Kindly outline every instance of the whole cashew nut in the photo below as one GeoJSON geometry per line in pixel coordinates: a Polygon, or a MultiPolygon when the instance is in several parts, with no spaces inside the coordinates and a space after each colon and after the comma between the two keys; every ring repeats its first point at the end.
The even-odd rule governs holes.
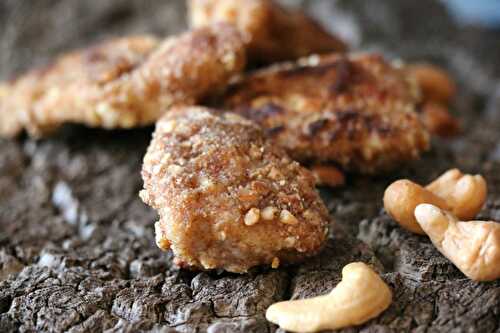
{"type": "Polygon", "coordinates": [[[392,299],[392,292],[385,282],[367,265],[361,262],[355,262],[345,266],[342,271],[342,280],[329,294],[307,299],[286,301],[273,304],[267,309],[266,318],[287,331],[298,332],[315,332],[323,330],[332,330],[354,325],[358,325],[376,317],[390,306],[392,299]]]}
{"type": "Polygon", "coordinates": [[[417,222],[414,216],[415,207],[421,203],[431,203],[443,209],[449,209],[447,202],[430,191],[419,185],[409,180],[403,179],[392,183],[386,190],[384,194],[384,206],[386,211],[404,228],[412,232],[419,234],[425,234],[424,232],[417,222]]]}
{"type": "Polygon", "coordinates": [[[472,221],[464,222],[460,221],[453,215],[433,205],[427,204],[421,204],[416,207],[415,214],[416,218],[422,229],[426,232],[437,249],[468,277],[473,280],[480,281],[490,281],[500,278],[500,223],[488,221],[472,221]]]}
{"type": "Polygon", "coordinates": [[[419,234],[425,234],[421,227],[417,222],[414,215],[415,208],[420,204],[424,203],[428,203],[450,211],[461,219],[470,219],[475,217],[482,207],[486,200],[487,194],[487,187],[486,182],[482,176],[478,175],[465,175],[457,169],[451,169],[442,175],[424,188],[420,185],[408,180],[399,180],[391,184],[386,190],[384,194],[384,208],[402,227],[412,232],[419,234]]]}

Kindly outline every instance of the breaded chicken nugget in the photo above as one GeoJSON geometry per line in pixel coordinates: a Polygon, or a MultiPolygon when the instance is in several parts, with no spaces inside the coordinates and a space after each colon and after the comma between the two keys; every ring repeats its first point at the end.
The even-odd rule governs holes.
{"type": "Polygon", "coordinates": [[[93,47],[70,53],[59,58],[51,65],[41,70],[36,70],[11,82],[5,83],[0,87],[0,136],[13,137],[24,129],[34,136],[40,136],[67,122],[84,124],[93,127],[116,128],[127,128],[149,124],[157,120],[168,107],[179,104],[193,104],[206,95],[223,88],[231,76],[245,67],[245,52],[241,34],[229,24],[219,24],[198,29],[159,42],[155,37],[144,36],[121,38],[102,43],[93,47]]]}
{"type": "Polygon", "coordinates": [[[267,264],[275,267],[280,263],[296,262],[319,251],[326,238],[329,220],[328,212],[315,188],[313,176],[310,172],[288,157],[282,149],[270,143],[257,125],[237,115],[227,113],[220,116],[215,115],[208,109],[200,107],[180,107],[168,112],[158,123],[144,161],[142,173],[145,188],[140,194],[143,201],[158,210],[160,218],[156,225],[157,245],[163,249],[172,249],[179,266],[206,269],[222,269],[232,272],[245,272],[253,266],[267,264]]]}
{"type": "Polygon", "coordinates": [[[15,80],[0,84],[0,135],[5,136],[15,136],[25,128],[33,134],[39,134],[54,127],[58,127],[65,120],[88,122],[98,121],[99,117],[91,115],[96,111],[89,107],[82,111],[81,106],[76,108],[67,107],[68,100],[73,100],[75,105],[90,88],[95,88],[120,79],[121,75],[125,75],[139,66],[157,46],[159,42],[155,37],[143,35],[120,38],[105,42],[86,49],[72,52],[61,57],[51,64],[43,68],[34,70],[15,80]],[[74,93],[72,85],[78,86],[83,90],[75,96],[68,96],[69,93],[74,93]],[[46,105],[58,106],[56,108],[47,108],[46,105]]]}
{"type": "Polygon", "coordinates": [[[265,128],[269,136],[288,151],[291,156],[300,161],[334,161],[349,171],[369,173],[390,169],[404,161],[418,158],[421,151],[426,150],[429,144],[429,136],[415,109],[420,99],[418,86],[403,70],[390,64],[378,55],[331,55],[321,57],[313,56],[293,64],[283,64],[259,71],[244,78],[230,86],[221,103],[225,108],[255,121],[265,128]]]}
{"type": "Polygon", "coordinates": [[[285,9],[272,0],[189,0],[189,21],[194,28],[221,21],[234,24],[245,34],[249,49],[249,56],[254,62],[265,63],[294,59],[315,53],[322,53],[346,50],[346,46],[342,41],[325,30],[314,20],[299,10],[285,9]]]}

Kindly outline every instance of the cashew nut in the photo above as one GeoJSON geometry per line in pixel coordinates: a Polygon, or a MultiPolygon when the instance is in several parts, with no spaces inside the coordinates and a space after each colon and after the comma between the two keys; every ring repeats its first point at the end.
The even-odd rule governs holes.
{"type": "Polygon", "coordinates": [[[392,292],[385,282],[367,265],[361,262],[355,262],[345,266],[342,271],[342,280],[329,294],[308,299],[296,300],[280,302],[272,305],[267,309],[266,318],[287,331],[314,332],[322,330],[332,330],[354,325],[358,325],[376,317],[390,306],[392,299],[392,292]]]}
{"type": "Polygon", "coordinates": [[[474,218],[481,209],[486,200],[487,194],[487,185],[485,179],[480,175],[465,175],[457,169],[451,169],[425,187],[426,189],[445,199],[451,208],[451,212],[460,219],[468,220],[474,218]]]}
{"type": "Polygon", "coordinates": [[[449,210],[461,219],[470,219],[476,216],[486,200],[487,192],[487,187],[486,182],[482,176],[478,175],[465,175],[457,169],[451,169],[424,188],[418,184],[407,180],[399,180],[391,184],[386,190],[384,194],[384,206],[387,212],[404,228],[415,233],[421,234],[425,234],[421,227],[417,222],[414,215],[415,208],[420,204],[427,203],[437,206],[442,209],[449,210]]]}
{"type": "Polygon", "coordinates": [[[383,200],[385,209],[391,217],[397,221],[402,227],[412,232],[419,234],[425,234],[424,232],[417,222],[414,215],[415,208],[418,204],[425,203],[431,203],[443,209],[450,209],[446,201],[423,187],[409,180],[403,179],[405,180],[399,180],[391,184],[385,191],[383,200]]]}
{"type": "Polygon", "coordinates": [[[464,222],[460,221],[452,214],[430,204],[421,204],[416,207],[415,213],[416,219],[438,250],[469,278],[478,281],[490,281],[500,278],[500,223],[489,221],[474,221],[464,222]]]}

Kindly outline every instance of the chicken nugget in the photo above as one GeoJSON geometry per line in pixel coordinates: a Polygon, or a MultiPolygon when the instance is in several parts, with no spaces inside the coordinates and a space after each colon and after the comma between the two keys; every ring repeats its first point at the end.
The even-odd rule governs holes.
{"type": "Polygon", "coordinates": [[[239,1],[229,0],[189,0],[189,21],[194,28],[221,21],[234,24],[244,33],[248,46],[249,58],[253,61],[259,63],[266,63],[294,59],[316,53],[323,53],[336,51],[341,52],[346,50],[346,45],[338,38],[329,33],[314,20],[302,11],[283,8],[274,1],[266,0],[243,0],[239,1]]]}
{"type": "Polygon", "coordinates": [[[150,124],[157,120],[169,106],[180,104],[193,104],[207,95],[224,87],[232,75],[242,70],[245,65],[245,49],[241,34],[231,25],[222,23],[213,26],[197,29],[162,41],[150,36],[129,37],[116,39],[64,55],[44,69],[36,70],[0,86],[0,136],[9,137],[15,136],[25,128],[31,136],[43,136],[65,123],[78,123],[93,127],[116,128],[128,128],[150,124]]]}
{"type": "Polygon", "coordinates": [[[347,170],[365,173],[373,173],[390,169],[405,161],[416,159],[429,145],[429,135],[415,110],[420,100],[418,85],[404,70],[386,62],[379,54],[315,56],[290,63],[278,65],[255,72],[230,85],[220,104],[232,111],[255,121],[265,128],[269,137],[286,149],[293,158],[302,162],[335,162],[347,170]]]}
{"type": "Polygon", "coordinates": [[[310,172],[288,157],[284,150],[272,144],[257,125],[237,115],[229,113],[216,116],[210,109],[199,107],[178,107],[166,113],[158,122],[150,145],[144,158],[142,173],[144,188],[140,194],[143,201],[158,210],[160,218],[156,225],[156,237],[158,246],[164,250],[173,249],[176,263],[183,267],[206,269],[222,269],[232,272],[244,272],[256,265],[270,265],[275,268],[280,263],[293,263],[319,252],[327,236],[329,220],[328,212],[315,188],[314,177],[310,172]]]}

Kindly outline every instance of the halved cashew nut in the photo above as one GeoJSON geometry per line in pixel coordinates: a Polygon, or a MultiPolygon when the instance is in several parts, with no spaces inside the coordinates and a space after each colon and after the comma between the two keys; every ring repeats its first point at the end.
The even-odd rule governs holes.
{"type": "Polygon", "coordinates": [[[500,223],[488,221],[472,221],[464,222],[460,221],[452,214],[430,204],[422,204],[417,206],[415,213],[416,218],[422,229],[426,232],[437,249],[468,277],[473,280],[480,281],[490,281],[500,278],[500,223]]]}
{"type": "Polygon", "coordinates": [[[481,209],[486,200],[487,194],[487,185],[485,179],[480,175],[465,175],[457,169],[451,169],[425,187],[426,189],[439,196],[445,199],[451,208],[451,212],[460,219],[468,220],[474,218],[481,209]]]}
{"type": "Polygon", "coordinates": [[[408,180],[399,180],[391,184],[386,190],[384,194],[384,208],[402,227],[412,232],[424,235],[425,233],[417,222],[414,215],[415,209],[419,204],[428,203],[450,211],[461,219],[470,219],[476,216],[486,201],[487,191],[487,187],[486,182],[482,176],[478,175],[465,175],[457,169],[451,169],[424,188],[420,185],[408,180]]]}
{"type": "Polygon", "coordinates": [[[342,280],[329,294],[308,299],[296,300],[281,302],[272,305],[267,309],[266,318],[287,331],[298,332],[315,332],[323,330],[332,330],[350,326],[362,324],[371,319],[376,317],[389,307],[392,301],[392,294],[391,290],[378,274],[367,265],[361,262],[355,262],[345,266],[342,271],[342,280]]]}

